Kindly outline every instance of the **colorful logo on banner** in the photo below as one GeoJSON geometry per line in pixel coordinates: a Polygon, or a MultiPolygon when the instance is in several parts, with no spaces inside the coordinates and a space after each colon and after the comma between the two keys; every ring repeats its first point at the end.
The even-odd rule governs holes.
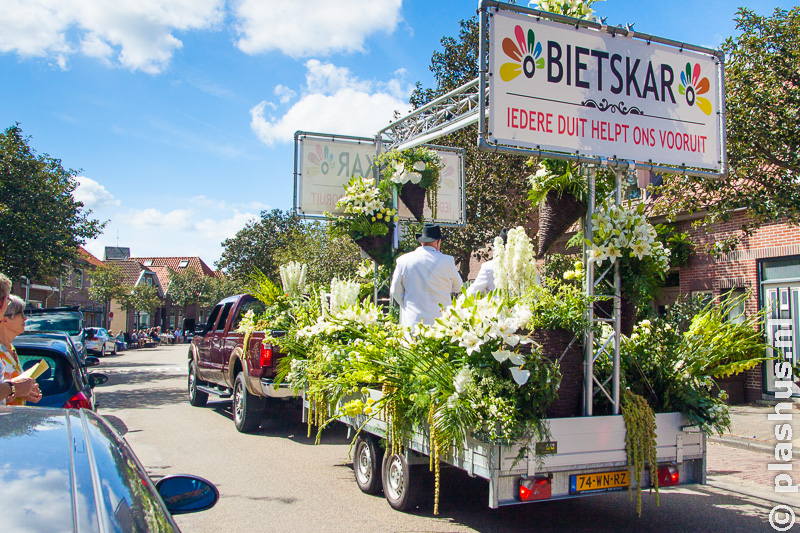
{"type": "Polygon", "coordinates": [[[308,169],[309,175],[313,176],[320,172],[324,175],[327,175],[333,169],[334,163],[334,157],[327,146],[323,147],[319,145],[316,145],[315,150],[308,154],[308,161],[314,166],[308,169]]]}
{"type": "Polygon", "coordinates": [[[512,80],[522,73],[529,79],[533,77],[537,69],[544,69],[545,65],[544,57],[540,57],[542,53],[542,47],[541,42],[536,42],[534,31],[530,28],[527,33],[527,40],[521,27],[518,24],[515,28],[516,42],[508,37],[503,40],[502,47],[506,55],[514,61],[513,63],[506,63],[501,66],[500,71],[500,75],[503,80],[507,82],[512,80]]]}
{"type": "Polygon", "coordinates": [[[686,101],[689,106],[695,105],[707,115],[710,115],[712,111],[712,106],[709,100],[698,95],[706,93],[709,89],[710,85],[707,77],[700,78],[701,72],[700,65],[696,63],[692,69],[691,63],[687,63],[685,70],[681,72],[680,77],[679,94],[685,95],[686,101]]]}

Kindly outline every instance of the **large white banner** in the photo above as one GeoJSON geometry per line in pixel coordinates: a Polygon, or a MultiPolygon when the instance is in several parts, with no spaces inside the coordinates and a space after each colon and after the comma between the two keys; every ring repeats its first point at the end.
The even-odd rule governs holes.
{"type": "MultiPolygon", "coordinates": [[[[344,187],[352,175],[372,177],[377,148],[373,140],[307,134],[300,134],[297,138],[296,155],[295,209],[301,216],[322,217],[325,212],[336,213],[336,202],[344,193],[344,187]]],[[[461,150],[436,147],[434,151],[441,157],[443,166],[440,176],[440,184],[437,201],[438,210],[436,219],[432,220],[430,207],[426,201],[424,215],[426,220],[444,224],[464,225],[464,165],[461,150]]],[[[398,214],[402,220],[410,220],[414,217],[400,200],[398,214]]]]}
{"type": "Polygon", "coordinates": [[[353,174],[372,178],[374,161],[377,152],[375,142],[369,139],[360,140],[300,135],[297,140],[295,208],[301,216],[323,216],[324,212],[336,212],[336,202],[344,193],[344,188],[353,174]]]}
{"type": "Polygon", "coordinates": [[[721,116],[720,60],[714,56],[583,28],[501,10],[492,14],[490,25],[490,75],[489,142],[514,146],[665,164],[684,165],[719,171],[721,166],[722,125],[721,116]]]}

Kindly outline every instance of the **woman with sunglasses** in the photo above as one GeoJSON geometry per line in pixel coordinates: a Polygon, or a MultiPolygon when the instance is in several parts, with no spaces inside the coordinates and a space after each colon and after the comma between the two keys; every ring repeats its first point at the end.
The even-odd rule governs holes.
{"type": "Polygon", "coordinates": [[[23,405],[27,402],[37,403],[42,397],[38,384],[33,378],[23,377],[19,361],[12,344],[13,339],[24,331],[25,319],[24,310],[25,304],[18,296],[7,296],[7,309],[0,319],[0,405],[23,405]]]}

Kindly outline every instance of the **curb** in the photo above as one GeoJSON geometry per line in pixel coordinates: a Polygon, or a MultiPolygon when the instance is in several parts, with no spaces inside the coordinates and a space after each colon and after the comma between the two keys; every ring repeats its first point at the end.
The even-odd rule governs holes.
{"type": "Polygon", "coordinates": [[[775,451],[774,447],[764,444],[757,443],[750,440],[733,437],[727,437],[724,436],[720,437],[708,437],[709,441],[733,447],[773,455],[775,451]]]}

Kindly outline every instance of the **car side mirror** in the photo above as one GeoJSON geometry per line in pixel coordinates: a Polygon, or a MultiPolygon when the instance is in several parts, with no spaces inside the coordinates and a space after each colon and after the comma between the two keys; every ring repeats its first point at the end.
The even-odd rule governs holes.
{"type": "Polygon", "coordinates": [[[84,362],[84,366],[88,367],[92,366],[96,366],[100,365],[100,361],[99,358],[92,356],[87,356],[84,362]]]}
{"type": "Polygon", "coordinates": [[[163,500],[167,508],[171,514],[182,514],[202,511],[212,508],[217,502],[219,498],[219,490],[210,482],[197,476],[187,475],[176,475],[163,477],[156,484],[156,488],[163,500]]]}
{"type": "Polygon", "coordinates": [[[106,374],[96,372],[88,374],[87,379],[90,388],[93,388],[97,386],[105,384],[109,379],[106,374]]]}

